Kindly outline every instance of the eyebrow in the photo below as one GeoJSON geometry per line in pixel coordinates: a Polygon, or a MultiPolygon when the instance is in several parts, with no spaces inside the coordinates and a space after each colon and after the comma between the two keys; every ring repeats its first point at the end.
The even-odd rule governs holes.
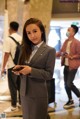
{"type": "MultiPolygon", "coordinates": [[[[34,29],[32,31],[36,30],[38,29],[34,29]]],[[[31,32],[29,31],[25,30],[28,32],[31,32]]]]}

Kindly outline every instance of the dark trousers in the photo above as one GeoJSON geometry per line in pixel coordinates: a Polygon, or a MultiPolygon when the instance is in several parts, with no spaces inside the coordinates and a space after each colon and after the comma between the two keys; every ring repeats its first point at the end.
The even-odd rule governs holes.
{"type": "Polygon", "coordinates": [[[48,104],[54,102],[55,102],[55,78],[50,79],[52,80],[47,80],[47,84],[48,94],[48,104]]]}
{"type": "Polygon", "coordinates": [[[69,100],[73,98],[72,97],[71,91],[73,91],[77,97],[80,97],[80,93],[76,86],[75,86],[73,82],[77,71],[77,69],[74,69],[70,70],[68,66],[65,66],[64,69],[64,77],[65,89],[68,96],[69,100]]]}
{"type": "Polygon", "coordinates": [[[14,75],[12,72],[12,68],[8,69],[8,83],[11,97],[11,105],[15,107],[16,107],[17,99],[17,92],[18,94],[19,100],[18,98],[19,102],[20,103],[21,103],[20,98],[20,81],[19,76],[14,75]]]}

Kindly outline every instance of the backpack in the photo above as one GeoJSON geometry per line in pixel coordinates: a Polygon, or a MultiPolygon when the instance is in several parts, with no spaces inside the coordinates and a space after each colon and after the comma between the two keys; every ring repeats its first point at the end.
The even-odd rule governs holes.
{"type": "MultiPolygon", "coordinates": [[[[8,36],[17,44],[16,49],[14,59],[12,58],[14,63],[14,64],[18,64],[19,54],[20,54],[21,44],[15,40],[12,36],[8,36]]],[[[12,55],[10,56],[12,57],[12,55]]]]}

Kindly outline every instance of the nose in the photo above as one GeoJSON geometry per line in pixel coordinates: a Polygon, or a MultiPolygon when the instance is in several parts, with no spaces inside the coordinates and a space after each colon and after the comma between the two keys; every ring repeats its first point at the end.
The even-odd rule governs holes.
{"type": "Polygon", "coordinates": [[[34,33],[31,33],[31,38],[34,38],[35,34],[34,36],[34,33]]]}

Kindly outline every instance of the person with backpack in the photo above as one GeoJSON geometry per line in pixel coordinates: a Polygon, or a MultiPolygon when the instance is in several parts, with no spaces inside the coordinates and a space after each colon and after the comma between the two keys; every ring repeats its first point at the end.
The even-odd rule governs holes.
{"type": "MultiPolygon", "coordinates": [[[[8,76],[8,82],[11,98],[11,106],[6,110],[3,112],[7,112],[16,111],[18,108],[19,107],[21,106],[20,95],[19,91],[20,87],[20,80],[18,78],[20,77],[16,77],[12,72],[12,70],[15,65],[16,63],[17,65],[17,61],[15,64],[14,60],[16,56],[15,57],[16,53],[16,50],[18,46],[20,43],[21,45],[22,39],[22,37],[17,33],[18,31],[19,25],[16,21],[12,21],[11,23],[10,21],[9,28],[9,34],[8,38],[6,38],[3,44],[3,50],[4,54],[3,58],[3,62],[1,74],[3,74],[5,70],[6,65],[7,65],[7,69],[8,73],[7,72],[8,76]],[[19,98],[19,103],[17,103],[17,97],[20,97],[19,98]],[[17,91],[19,95],[19,96],[17,96],[17,91]],[[19,44],[17,44],[18,42],[19,44]]],[[[18,55],[17,59],[19,57],[18,55]]]]}

